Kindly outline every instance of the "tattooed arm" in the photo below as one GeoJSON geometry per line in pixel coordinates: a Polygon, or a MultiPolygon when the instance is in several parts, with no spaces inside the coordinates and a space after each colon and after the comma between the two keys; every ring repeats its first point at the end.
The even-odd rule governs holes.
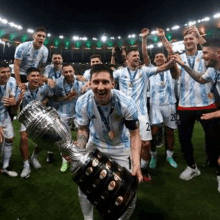
{"type": "Polygon", "coordinates": [[[87,126],[80,126],[78,127],[77,136],[77,145],[80,147],[85,148],[86,145],[88,140],[89,135],[88,128],[87,126]]]}
{"type": "Polygon", "coordinates": [[[202,84],[204,84],[208,82],[208,81],[203,78],[202,75],[205,73],[202,73],[190,68],[190,67],[183,62],[178,54],[177,54],[173,56],[172,57],[171,59],[176,61],[179,65],[181,65],[188,74],[196,81],[202,84]]]}

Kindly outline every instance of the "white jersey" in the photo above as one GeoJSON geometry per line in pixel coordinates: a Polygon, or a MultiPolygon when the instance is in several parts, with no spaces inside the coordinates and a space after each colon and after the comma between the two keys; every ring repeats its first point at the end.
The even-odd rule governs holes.
{"type": "Polygon", "coordinates": [[[44,72],[44,76],[46,76],[48,78],[55,80],[61,77],[62,73],[62,67],[61,69],[56,71],[54,67],[54,64],[49,64],[51,65],[47,65],[45,68],[44,72]]]}
{"type": "MultiPolygon", "coordinates": [[[[48,98],[53,96],[53,92],[51,88],[46,84],[45,83],[37,89],[33,90],[29,88],[29,83],[26,83],[26,92],[25,92],[23,100],[21,106],[22,104],[22,108],[23,108],[32,101],[36,100],[42,102],[47,96],[48,98]]],[[[21,91],[19,87],[17,97],[18,97],[21,91]]]]}
{"type": "Polygon", "coordinates": [[[100,114],[96,103],[94,99],[94,94],[92,90],[81,96],[78,100],[76,104],[76,121],[79,126],[89,126],[89,139],[88,143],[91,143],[99,148],[102,152],[106,152],[112,155],[116,155],[120,156],[125,155],[130,155],[130,137],[129,130],[125,127],[124,120],[137,120],[138,116],[137,109],[133,100],[128,97],[121,92],[115,89],[112,89],[111,94],[112,100],[110,104],[108,104],[112,106],[105,106],[108,108],[101,108],[105,115],[109,115],[109,120],[108,124],[110,129],[113,133],[113,138],[110,138],[109,131],[104,122],[100,114]],[[114,109],[111,112],[110,109],[114,109]]]}
{"type": "Polygon", "coordinates": [[[56,84],[54,88],[54,95],[58,97],[64,97],[68,95],[70,91],[75,90],[77,93],[77,97],[71,100],[60,101],[56,104],[58,104],[57,112],[63,117],[71,118],[75,117],[75,108],[76,102],[78,98],[82,93],[81,90],[82,90],[83,82],[77,81],[79,80],[74,80],[74,82],[70,84],[67,84],[64,77],[62,76],[56,80],[56,84]]]}
{"type": "Polygon", "coordinates": [[[90,75],[91,69],[89,69],[85,71],[83,75],[83,77],[85,77],[87,81],[90,81],[90,75]]]}
{"type": "MultiPolygon", "coordinates": [[[[214,98],[209,98],[208,95],[211,89],[212,85],[211,83],[203,84],[201,84],[197,82],[181,67],[181,72],[179,84],[180,88],[179,89],[179,106],[184,107],[201,107],[210,105],[214,103],[215,102],[214,98]]],[[[190,66],[190,62],[191,63],[191,67],[195,70],[199,72],[205,72],[206,70],[205,63],[203,59],[202,58],[202,51],[198,51],[197,55],[194,57],[189,57],[187,60],[187,56],[186,53],[181,54],[181,57],[182,61],[190,66]]]]}
{"type": "Polygon", "coordinates": [[[159,106],[174,104],[176,103],[176,99],[175,95],[173,79],[169,70],[162,72],[150,77],[150,103],[156,105],[161,105],[159,106]]]}
{"type": "Polygon", "coordinates": [[[147,67],[143,66],[142,68],[139,68],[132,72],[126,66],[125,68],[114,71],[114,76],[115,80],[119,82],[119,88],[126,96],[131,98],[135,101],[139,115],[147,115],[147,103],[146,105],[147,97],[147,92],[149,77],[150,77],[156,73],[157,69],[157,67],[147,67]]]}
{"type": "Polygon", "coordinates": [[[2,99],[4,98],[2,97],[16,96],[16,83],[15,78],[11,77],[10,77],[8,81],[5,85],[1,85],[0,88],[0,119],[1,121],[5,120],[8,116],[8,114],[7,107],[5,107],[2,99]]]}
{"type": "Polygon", "coordinates": [[[16,49],[15,53],[14,58],[17,59],[21,60],[20,69],[20,75],[27,75],[27,70],[32,67],[39,68],[39,64],[46,64],[48,56],[48,50],[43,44],[42,47],[39,49],[35,49],[33,45],[33,41],[29,41],[27,42],[21,43],[16,49]]]}

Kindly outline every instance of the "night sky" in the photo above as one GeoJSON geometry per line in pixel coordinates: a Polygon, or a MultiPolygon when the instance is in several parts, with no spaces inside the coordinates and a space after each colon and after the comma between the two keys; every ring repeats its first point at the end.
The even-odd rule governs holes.
{"type": "Polygon", "coordinates": [[[147,27],[152,30],[158,27],[166,28],[176,24],[182,25],[187,22],[199,19],[205,16],[211,16],[220,11],[220,1],[216,0],[210,0],[206,1],[198,0],[188,0],[144,1],[144,3],[137,1],[126,2],[118,1],[102,1],[102,3],[95,1],[68,1],[64,0],[60,1],[38,0],[39,1],[17,0],[5,0],[1,2],[0,12],[0,16],[23,26],[23,28],[34,28],[38,26],[45,26],[49,33],[58,35],[60,34],[73,36],[74,35],[93,37],[97,37],[105,33],[112,36],[126,36],[133,33],[139,33],[143,27],[147,27]]]}

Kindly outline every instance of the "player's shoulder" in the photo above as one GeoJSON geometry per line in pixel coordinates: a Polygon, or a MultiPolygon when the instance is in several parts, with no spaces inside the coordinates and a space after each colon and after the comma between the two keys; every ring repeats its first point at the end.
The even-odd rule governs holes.
{"type": "Polygon", "coordinates": [[[131,104],[134,104],[134,101],[129,97],[119,90],[115,89],[112,89],[111,94],[112,92],[112,95],[116,101],[116,102],[120,102],[120,106],[121,105],[125,107],[127,107],[131,104]]]}

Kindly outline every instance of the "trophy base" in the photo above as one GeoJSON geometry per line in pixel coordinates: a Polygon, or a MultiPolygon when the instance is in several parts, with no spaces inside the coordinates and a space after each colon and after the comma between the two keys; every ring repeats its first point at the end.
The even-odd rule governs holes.
{"type": "Polygon", "coordinates": [[[80,167],[73,175],[73,179],[77,184],[80,188],[82,192],[86,195],[88,199],[96,208],[104,219],[118,219],[127,209],[130,204],[134,198],[136,194],[138,183],[137,178],[131,175],[129,171],[117,163],[101,152],[97,148],[88,155],[88,159],[83,166],[80,167]]]}

